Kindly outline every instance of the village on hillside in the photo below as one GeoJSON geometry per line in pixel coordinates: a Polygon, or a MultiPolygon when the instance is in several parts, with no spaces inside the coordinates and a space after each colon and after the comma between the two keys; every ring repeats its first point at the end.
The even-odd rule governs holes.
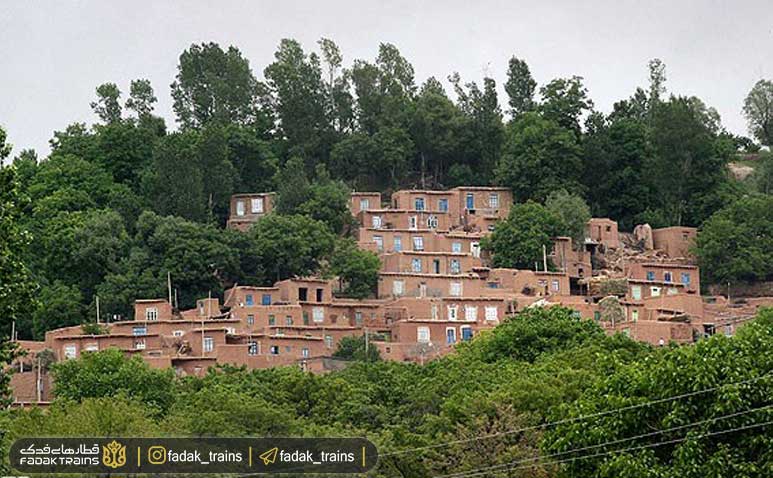
{"type": "MultiPolygon", "coordinates": [[[[48,330],[43,341],[17,340],[26,353],[17,359],[11,382],[15,404],[46,404],[52,397],[52,380],[47,371],[51,363],[78,358],[82,353],[118,348],[128,355],[139,355],[154,368],[173,368],[179,376],[203,376],[211,366],[230,365],[257,368],[292,366],[319,373],[346,367],[348,362],[332,355],[344,337],[364,337],[366,346],[376,348],[383,359],[424,363],[452,351],[456,345],[496,326],[508,316],[527,308],[561,306],[574,310],[577,317],[597,322],[609,334],[621,333],[633,339],[657,346],[692,343],[715,334],[732,335],[753,317],[759,307],[773,305],[773,297],[735,297],[701,289],[700,272],[690,251],[698,229],[690,227],[651,228],[647,223],[636,227],[631,234],[619,232],[615,220],[594,217],[587,223],[584,243],[574,244],[570,237],[554,237],[552,249],[544,251],[543,260],[529,270],[494,268],[480,243],[509,212],[514,200],[510,189],[500,187],[458,187],[448,190],[401,190],[384,199],[379,192],[351,192],[350,209],[359,226],[355,234],[359,248],[377,253],[382,263],[375,297],[359,300],[338,296],[342,285],[337,278],[299,277],[282,280],[267,288],[237,283],[220,297],[202,297],[191,310],[179,310],[169,283],[169,297],[145,297],[134,302],[134,319],[48,330]]],[[[227,228],[245,231],[273,210],[274,192],[232,195],[227,228]]]]}

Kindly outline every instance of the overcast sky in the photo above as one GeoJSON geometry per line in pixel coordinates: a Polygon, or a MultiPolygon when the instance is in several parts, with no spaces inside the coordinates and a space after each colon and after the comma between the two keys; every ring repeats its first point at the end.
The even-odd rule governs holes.
{"type": "MultiPolygon", "coordinates": [[[[480,80],[483,75],[493,76],[501,88],[508,58],[513,54],[526,59],[539,85],[559,76],[582,75],[598,110],[609,112],[614,101],[630,96],[636,86],[647,86],[647,60],[658,56],[667,64],[668,92],[698,96],[720,112],[724,126],[735,134],[748,134],[741,110],[743,99],[758,78],[773,79],[773,5],[770,0],[684,1],[487,1],[483,0],[401,1],[368,0],[192,1],[142,0],[122,1],[58,1],[1,0],[0,13],[0,120],[17,152],[31,147],[46,155],[51,134],[75,121],[96,122],[89,106],[98,83],[115,82],[125,92],[131,79],[150,78],[159,99],[156,112],[173,124],[169,86],[175,76],[178,54],[192,43],[210,41],[239,47],[260,79],[281,38],[297,38],[308,51],[322,35],[337,41],[348,65],[354,58],[374,59],[379,42],[393,42],[414,66],[418,84],[431,75],[444,81],[451,72],[459,71],[464,80],[480,80]]],[[[500,103],[507,104],[502,91],[500,103]]]]}

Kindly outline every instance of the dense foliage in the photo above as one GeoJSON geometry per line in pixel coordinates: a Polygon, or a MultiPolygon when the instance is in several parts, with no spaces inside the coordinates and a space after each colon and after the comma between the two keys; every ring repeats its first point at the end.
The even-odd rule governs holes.
{"type": "Polygon", "coordinates": [[[0,413],[0,421],[7,430],[2,447],[15,437],[33,435],[91,435],[160,436],[171,435],[366,436],[379,446],[381,458],[373,477],[425,477],[480,470],[493,477],[562,476],[602,477],[623,476],[769,476],[773,465],[773,443],[767,428],[755,428],[702,439],[701,434],[770,422],[770,410],[755,411],[770,404],[773,363],[773,310],[761,311],[756,321],[739,330],[735,337],[716,336],[691,347],[652,347],[635,342],[622,335],[607,337],[594,322],[577,320],[569,309],[556,307],[548,309],[531,309],[505,320],[500,326],[460,346],[456,353],[423,365],[364,359],[364,342],[352,340],[341,353],[356,360],[344,370],[322,375],[307,374],[294,367],[257,370],[222,368],[199,378],[175,378],[111,350],[90,354],[57,366],[57,398],[48,410],[16,410],[0,413]],[[615,451],[688,437],[687,441],[623,452],[615,451]],[[577,457],[560,466],[552,462],[577,457]]]}
{"type": "MultiPolygon", "coordinates": [[[[658,59],[650,62],[649,86],[618,102],[608,116],[597,111],[581,77],[556,78],[539,85],[525,60],[511,56],[503,83],[507,98],[500,99],[495,78],[465,79],[451,72],[445,85],[433,77],[418,83],[412,63],[391,43],[380,44],[376,58],[348,61],[333,40],[323,38],[311,50],[293,39],[284,39],[260,77],[239,48],[211,43],[194,44],[180,54],[171,89],[177,128],[169,128],[155,111],[157,96],[149,80],[138,79],[125,86],[107,82],[96,87],[92,105],[97,124],[75,123],[53,133],[50,155],[40,159],[34,151],[18,151],[13,158],[14,171],[3,167],[3,219],[16,218],[3,246],[5,266],[31,279],[0,280],[4,295],[9,282],[20,288],[0,307],[24,307],[28,313],[3,313],[2,326],[6,333],[16,316],[20,338],[40,337],[48,330],[94,318],[99,295],[103,317],[129,317],[134,298],[164,296],[166,277],[170,272],[181,308],[210,292],[217,294],[235,283],[262,285],[297,274],[346,272],[347,295],[362,297],[371,290],[374,261],[365,254],[345,260],[331,255],[347,247],[335,243],[353,233],[355,223],[347,208],[350,190],[376,190],[387,194],[399,188],[499,184],[512,188],[517,203],[550,201],[549,209],[563,217],[564,233],[579,239],[585,202],[593,215],[614,218],[627,231],[640,221],[655,226],[698,225],[745,191],[727,175],[726,165],[737,149],[751,152],[760,146],[748,138],[734,138],[722,128],[717,112],[696,98],[666,94],[664,65],[658,59]],[[276,191],[278,218],[249,233],[223,231],[233,193],[276,191]],[[289,238],[267,229],[280,226],[289,238]]],[[[770,84],[761,80],[743,104],[753,136],[762,144],[770,144],[770,84]]],[[[525,252],[499,253],[498,264],[532,268],[538,240],[525,252]]],[[[770,175],[761,167],[750,184],[767,193],[770,175]]],[[[3,133],[2,158],[12,159],[3,133]]]]}

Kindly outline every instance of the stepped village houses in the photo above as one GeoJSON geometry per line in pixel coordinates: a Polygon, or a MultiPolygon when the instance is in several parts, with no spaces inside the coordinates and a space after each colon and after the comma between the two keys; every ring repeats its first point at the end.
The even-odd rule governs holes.
{"type": "MultiPolygon", "coordinates": [[[[134,319],[108,324],[101,335],[87,335],[80,326],[51,330],[42,342],[20,341],[27,354],[18,360],[12,382],[17,403],[46,402],[52,385],[38,358],[59,361],[77,358],[83,353],[115,347],[130,355],[139,355],[153,367],[173,367],[180,375],[201,375],[210,367],[223,364],[256,368],[292,365],[319,372],[346,365],[331,357],[342,337],[367,335],[369,347],[377,347],[383,359],[424,362],[449,352],[454,346],[496,326],[507,316],[525,308],[561,305],[574,309],[578,317],[596,321],[610,333],[622,333],[649,344],[689,343],[715,333],[731,334],[752,316],[764,299],[750,299],[741,306],[731,306],[724,297],[701,296],[700,273],[688,251],[698,232],[694,228],[674,227],[653,230],[647,225],[638,226],[633,234],[618,233],[617,222],[599,217],[588,221],[584,243],[575,245],[569,237],[556,237],[546,256],[553,267],[540,263],[532,270],[492,268],[480,246],[481,238],[490,233],[497,221],[506,217],[514,198],[508,189],[494,187],[458,187],[447,191],[401,190],[386,198],[375,192],[352,192],[350,207],[360,226],[356,236],[360,247],[378,253],[382,263],[376,297],[358,301],[337,297],[338,281],[303,276],[278,282],[269,287],[241,284],[226,290],[223,297],[201,298],[193,310],[176,310],[167,298],[143,298],[134,302],[134,319]]],[[[272,211],[273,193],[234,194],[227,227],[244,231],[272,211]]]]}

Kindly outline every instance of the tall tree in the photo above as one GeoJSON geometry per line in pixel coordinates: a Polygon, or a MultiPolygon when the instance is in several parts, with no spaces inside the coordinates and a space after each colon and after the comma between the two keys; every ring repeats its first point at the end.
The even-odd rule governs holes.
{"type": "Polygon", "coordinates": [[[583,247],[585,236],[585,230],[587,222],[591,219],[590,209],[581,196],[566,191],[562,189],[550,193],[546,200],[545,205],[546,209],[561,219],[562,223],[562,227],[571,238],[575,246],[583,247]]]}
{"type": "Polygon", "coordinates": [[[744,101],[743,112],[748,122],[749,130],[762,144],[773,147],[773,81],[761,79],[752,88],[744,101]]]}
{"type": "Polygon", "coordinates": [[[235,123],[240,124],[265,124],[266,120],[265,114],[259,104],[262,88],[250,69],[249,63],[236,47],[230,46],[225,52],[217,43],[203,43],[192,45],[180,55],[176,80],[171,85],[174,110],[178,121],[183,128],[195,128],[214,122],[221,124],[235,123]]]}
{"type": "MultiPolygon", "coordinates": [[[[20,216],[24,199],[21,195],[14,166],[1,166],[3,160],[10,154],[11,146],[6,143],[6,132],[0,127],[0,318],[0,333],[4,338],[10,336],[13,321],[23,321],[34,308],[35,300],[34,293],[35,285],[31,278],[31,274],[23,260],[29,240],[27,232],[20,227],[20,216]]],[[[0,359],[4,364],[7,357],[7,348],[3,345],[0,359]]],[[[4,389],[5,383],[0,379],[0,394],[4,389]]]]}
{"type": "Polygon", "coordinates": [[[583,77],[574,76],[570,78],[561,78],[553,80],[539,90],[543,100],[539,108],[541,113],[545,118],[553,121],[564,128],[574,131],[578,138],[581,132],[580,125],[580,118],[584,112],[593,108],[593,102],[588,96],[588,92],[583,83],[583,77]]]}
{"type": "Polygon", "coordinates": [[[144,178],[143,188],[147,197],[151,198],[154,211],[162,215],[175,215],[191,220],[205,220],[207,207],[207,199],[204,192],[203,177],[203,172],[200,166],[197,148],[198,134],[192,130],[187,132],[170,134],[158,143],[154,151],[153,164],[144,178]]]}
{"type": "Polygon", "coordinates": [[[139,120],[151,117],[154,108],[154,105],[157,101],[153,88],[149,80],[145,79],[137,79],[130,82],[130,94],[125,104],[125,107],[135,112],[139,120]]]}
{"type": "Polygon", "coordinates": [[[583,193],[580,178],[582,163],[580,157],[580,149],[576,137],[571,131],[561,127],[554,122],[541,117],[536,113],[530,112],[522,115],[514,122],[509,125],[502,155],[494,172],[497,184],[511,188],[517,202],[529,199],[544,201],[551,192],[561,189],[576,193],[583,193]]]}
{"type": "Polygon", "coordinates": [[[505,84],[505,90],[509,98],[508,103],[510,107],[510,113],[514,119],[518,116],[524,113],[535,109],[534,95],[537,84],[532,76],[527,63],[523,60],[513,56],[508,62],[507,80],[505,84]]]}
{"type": "Polygon", "coordinates": [[[96,88],[97,100],[90,104],[94,112],[105,124],[109,124],[117,122],[121,120],[122,109],[120,102],[120,97],[121,93],[116,84],[112,83],[104,83],[96,88]]]}

